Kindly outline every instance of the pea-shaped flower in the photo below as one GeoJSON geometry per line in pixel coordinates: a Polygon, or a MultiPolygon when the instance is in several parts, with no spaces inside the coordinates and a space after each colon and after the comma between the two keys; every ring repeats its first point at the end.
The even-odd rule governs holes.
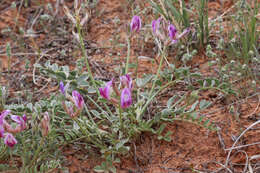
{"type": "Polygon", "coordinates": [[[181,34],[177,34],[178,31],[177,30],[174,25],[170,24],[168,27],[168,30],[169,36],[173,44],[177,43],[180,38],[181,38],[190,32],[190,28],[186,28],[181,34]]]}
{"type": "Polygon", "coordinates": [[[83,98],[78,91],[74,90],[73,92],[72,90],[72,95],[74,102],[75,106],[80,110],[82,110],[84,105],[84,99],[83,98]]]}
{"type": "Polygon", "coordinates": [[[112,80],[108,82],[107,82],[104,88],[99,88],[100,95],[104,98],[108,100],[110,100],[110,95],[112,91],[112,80]]]}
{"type": "Polygon", "coordinates": [[[6,145],[12,148],[16,143],[17,145],[17,141],[14,136],[10,133],[5,133],[4,142],[6,145]]]}
{"type": "Polygon", "coordinates": [[[65,87],[63,82],[61,80],[60,85],[60,91],[65,97],[65,87]]]}
{"type": "Polygon", "coordinates": [[[124,88],[121,93],[121,107],[124,108],[128,108],[132,103],[131,90],[128,88],[124,88]]]}
{"type": "Polygon", "coordinates": [[[171,24],[168,26],[168,30],[169,36],[172,41],[172,43],[177,43],[177,37],[176,39],[177,34],[177,30],[173,24],[171,24]]]}
{"type": "Polygon", "coordinates": [[[157,35],[159,34],[160,25],[162,17],[161,19],[161,17],[156,20],[153,20],[152,23],[152,29],[154,34],[157,35]]]}
{"type": "Polygon", "coordinates": [[[129,74],[125,74],[127,75],[124,75],[120,77],[120,81],[123,87],[126,87],[130,89],[131,91],[133,87],[133,83],[131,78],[129,74]]]}
{"type": "Polygon", "coordinates": [[[141,18],[138,16],[133,16],[130,26],[131,32],[135,32],[133,31],[138,32],[139,32],[141,28],[141,18]]]}
{"type": "Polygon", "coordinates": [[[48,112],[45,112],[43,119],[41,120],[42,134],[43,136],[47,136],[50,130],[50,118],[48,112]]]}

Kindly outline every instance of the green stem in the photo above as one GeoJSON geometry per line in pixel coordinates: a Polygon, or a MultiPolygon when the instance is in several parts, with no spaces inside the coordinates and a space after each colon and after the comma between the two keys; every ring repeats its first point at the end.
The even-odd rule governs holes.
{"type": "Polygon", "coordinates": [[[87,54],[85,49],[85,45],[83,41],[83,38],[81,32],[81,28],[79,23],[77,23],[77,27],[79,38],[81,50],[85,59],[86,66],[89,74],[90,76],[91,81],[95,89],[99,96],[100,96],[100,94],[97,87],[92,73],[88,60],[87,54]]]}
{"type": "Polygon", "coordinates": [[[120,126],[121,130],[123,130],[123,126],[122,115],[122,109],[120,105],[119,107],[119,114],[120,122],[120,126]]]}
{"type": "Polygon", "coordinates": [[[159,65],[155,78],[153,82],[152,87],[150,91],[148,99],[149,98],[151,97],[155,87],[157,79],[159,78],[159,76],[163,62],[163,61],[165,57],[166,46],[165,46],[162,52],[162,54],[159,65]]]}
{"type": "Polygon", "coordinates": [[[12,57],[8,56],[8,75],[10,75],[11,65],[11,58],[12,57]]]}
{"type": "Polygon", "coordinates": [[[127,46],[128,44],[127,49],[127,57],[125,69],[125,74],[129,73],[128,72],[128,70],[130,55],[130,49],[131,49],[130,45],[131,45],[129,36],[127,36],[127,46]]]}
{"type": "MultiPolygon", "coordinates": [[[[101,112],[105,112],[105,110],[96,103],[90,96],[86,95],[87,98],[98,108],[101,112]]],[[[108,108],[106,104],[105,105],[107,110],[112,116],[112,113],[110,109],[108,108]]],[[[109,117],[108,120],[110,120],[109,117]]]]}
{"type": "Polygon", "coordinates": [[[2,158],[7,150],[7,146],[5,145],[4,144],[4,149],[1,150],[0,154],[0,158],[2,158]]]}
{"type": "Polygon", "coordinates": [[[102,149],[103,148],[102,145],[95,141],[96,140],[91,139],[90,134],[91,134],[87,129],[86,131],[86,127],[85,129],[77,118],[72,119],[75,121],[80,128],[81,130],[87,138],[88,141],[93,143],[95,145],[101,148],[102,149]]]}
{"type": "MultiPolygon", "coordinates": [[[[92,82],[97,94],[98,94],[99,98],[100,97],[100,93],[97,87],[92,73],[88,60],[87,54],[85,49],[85,45],[83,41],[83,38],[81,34],[81,28],[79,22],[77,23],[77,27],[79,38],[81,50],[85,59],[86,66],[89,74],[90,76],[91,82],[92,82]]],[[[104,105],[108,112],[112,115],[112,113],[107,105],[104,102],[104,105]]]]}
{"type": "Polygon", "coordinates": [[[154,98],[156,95],[157,95],[163,90],[169,86],[176,83],[178,81],[175,80],[173,81],[172,81],[166,84],[159,89],[155,94],[148,98],[151,98],[148,100],[147,101],[143,108],[142,107],[140,115],[142,116],[145,111],[147,107],[154,98]]]}
{"type": "Polygon", "coordinates": [[[214,89],[219,91],[225,94],[226,95],[228,95],[228,93],[224,91],[219,88],[215,87],[204,87],[199,89],[198,90],[198,91],[205,90],[214,89]]]}
{"type": "Polygon", "coordinates": [[[23,150],[22,153],[22,157],[21,155],[22,159],[22,168],[21,169],[23,173],[26,165],[27,158],[26,160],[26,157],[27,151],[26,150],[27,148],[25,144],[25,138],[23,134],[21,138],[22,150],[23,150]]]}

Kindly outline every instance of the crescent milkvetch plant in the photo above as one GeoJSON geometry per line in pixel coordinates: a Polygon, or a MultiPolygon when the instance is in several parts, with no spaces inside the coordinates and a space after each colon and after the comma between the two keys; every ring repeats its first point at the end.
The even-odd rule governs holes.
{"type": "MultiPolygon", "coordinates": [[[[95,167],[95,171],[99,172],[110,171],[115,172],[116,170],[113,163],[119,161],[118,154],[127,154],[130,150],[130,143],[135,139],[143,132],[149,132],[158,135],[158,138],[170,141],[170,132],[162,136],[165,126],[160,117],[160,113],[155,116],[147,118],[146,112],[149,106],[159,94],[165,89],[175,84],[182,79],[178,78],[172,81],[162,82],[161,69],[165,59],[167,61],[167,48],[172,45],[177,46],[181,39],[190,33],[190,28],[186,28],[183,32],[179,32],[173,24],[161,17],[153,21],[150,28],[154,37],[158,44],[160,56],[160,63],[158,68],[156,74],[147,79],[134,78],[129,65],[130,60],[131,38],[145,31],[142,27],[141,17],[135,14],[129,24],[129,32],[127,37],[128,51],[125,66],[119,78],[114,77],[106,81],[101,81],[95,80],[89,66],[87,55],[84,49],[82,51],[85,59],[91,86],[83,86],[77,85],[76,87],[71,78],[65,78],[59,83],[61,103],[64,111],[72,121],[73,129],[79,131],[84,138],[82,139],[88,147],[98,148],[101,153],[104,162],[99,166],[95,167]],[[144,87],[151,83],[151,87],[144,87]],[[91,92],[88,87],[92,87],[91,92]]],[[[78,29],[77,38],[81,47],[84,48],[84,42],[82,42],[81,24],[75,23],[78,29]]],[[[182,106],[183,114],[189,114],[194,113],[194,110],[186,111],[182,106]]],[[[176,119],[181,120],[181,118],[173,117],[167,117],[169,119],[176,119]]],[[[165,120],[167,118],[163,115],[165,120]]],[[[191,105],[186,105],[186,107],[191,105]]]]}

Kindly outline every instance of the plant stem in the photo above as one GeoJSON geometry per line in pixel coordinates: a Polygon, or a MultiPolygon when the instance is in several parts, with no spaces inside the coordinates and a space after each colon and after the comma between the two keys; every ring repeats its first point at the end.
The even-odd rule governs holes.
{"type": "Polygon", "coordinates": [[[128,44],[127,49],[127,57],[125,69],[125,74],[129,73],[128,72],[129,61],[130,57],[130,53],[131,45],[129,36],[127,36],[127,46],[128,44]]]}
{"type": "Polygon", "coordinates": [[[81,32],[81,28],[79,23],[77,23],[77,29],[79,37],[80,44],[81,50],[85,59],[86,66],[89,74],[90,76],[91,81],[98,95],[100,96],[100,94],[97,87],[92,73],[88,60],[87,54],[85,49],[85,45],[83,41],[83,38],[81,32]]]}
{"type": "Polygon", "coordinates": [[[34,164],[34,163],[38,157],[40,151],[42,147],[45,137],[42,137],[40,143],[40,144],[35,153],[31,163],[29,167],[29,168],[33,166],[34,164]]]}
{"type": "MultiPolygon", "coordinates": [[[[161,57],[159,65],[156,76],[155,75],[155,80],[153,82],[151,90],[150,90],[148,98],[149,98],[144,106],[141,110],[140,117],[140,119],[142,115],[146,109],[149,104],[156,95],[163,89],[167,87],[168,87],[168,84],[169,86],[172,82],[167,83],[167,84],[162,87],[153,95],[153,93],[157,79],[158,79],[160,72],[163,62],[164,58],[166,58],[165,56],[166,46],[164,46],[161,57]]],[[[173,82],[175,82],[174,80],[173,82]]]]}
{"type": "Polygon", "coordinates": [[[83,127],[80,121],[76,118],[72,119],[75,121],[80,128],[81,130],[87,138],[89,143],[90,142],[91,142],[95,145],[101,148],[102,149],[103,148],[102,145],[95,141],[96,140],[91,139],[90,135],[92,134],[87,130],[85,130],[87,129],[83,127]]]}
{"type": "Polygon", "coordinates": [[[150,90],[148,98],[150,98],[151,97],[155,87],[156,82],[159,76],[163,62],[163,61],[165,57],[166,46],[164,46],[164,48],[162,52],[162,54],[159,65],[155,78],[153,82],[151,90],[150,90]]]}
{"type": "MultiPolygon", "coordinates": [[[[77,22],[77,29],[79,37],[80,44],[81,50],[85,59],[86,66],[89,74],[90,76],[91,82],[92,82],[97,94],[98,94],[99,98],[100,97],[100,93],[97,87],[92,73],[88,60],[87,54],[85,48],[84,41],[83,43],[83,38],[81,32],[81,28],[79,22],[77,22]]],[[[112,115],[112,113],[107,105],[104,102],[104,105],[108,112],[112,115]]]]}
{"type": "Polygon", "coordinates": [[[172,81],[166,84],[159,89],[155,94],[148,98],[151,98],[148,100],[147,101],[143,108],[141,110],[140,116],[142,116],[150,102],[154,99],[154,97],[158,94],[164,89],[171,85],[176,83],[177,81],[178,80],[173,80],[175,81],[172,81]]]}
{"type": "Polygon", "coordinates": [[[221,88],[215,87],[203,87],[199,89],[198,90],[198,91],[205,90],[210,90],[211,89],[219,91],[226,95],[227,95],[229,94],[225,91],[220,89],[221,88]]]}
{"type": "Polygon", "coordinates": [[[10,75],[11,65],[11,48],[10,43],[7,43],[6,48],[6,52],[8,59],[8,75],[10,75]]]}
{"type": "Polygon", "coordinates": [[[119,115],[120,121],[120,125],[121,131],[123,129],[123,125],[122,116],[122,109],[120,105],[119,107],[119,115]]]}
{"type": "Polygon", "coordinates": [[[0,154],[0,158],[2,158],[7,150],[7,146],[5,145],[4,144],[4,149],[1,150],[0,154]]]}

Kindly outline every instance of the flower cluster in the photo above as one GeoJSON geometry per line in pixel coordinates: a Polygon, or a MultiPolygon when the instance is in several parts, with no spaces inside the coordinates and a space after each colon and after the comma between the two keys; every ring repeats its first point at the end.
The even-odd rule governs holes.
{"type": "Polygon", "coordinates": [[[11,112],[10,110],[4,110],[0,115],[0,138],[4,138],[4,142],[7,146],[12,147],[16,144],[17,144],[17,141],[13,135],[14,134],[18,133],[26,129],[26,124],[27,118],[25,114],[22,116],[15,115],[11,115],[11,119],[17,123],[18,124],[14,127],[8,123],[5,119],[11,112]]]}
{"type": "Polygon", "coordinates": [[[78,91],[74,90],[73,92],[72,90],[72,96],[66,93],[66,90],[68,86],[64,86],[64,84],[61,80],[60,85],[60,92],[73,103],[74,103],[74,108],[72,107],[67,107],[67,106],[64,101],[63,104],[63,106],[67,114],[68,114],[73,118],[77,117],[81,112],[83,110],[84,104],[84,100],[83,98],[78,91]],[[76,109],[76,111],[73,110],[76,109]]]}
{"type": "Polygon", "coordinates": [[[131,78],[130,75],[126,74],[126,75],[120,77],[120,82],[122,87],[121,94],[120,92],[116,86],[115,84],[115,80],[113,78],[111,81],[107,82],[104,88],[99,88],[100,95],[104,98],[116,105],[118,105],[118,99],[112,97],[113,90],[117,97],[120,97],[120,102],[121,108],[127,108],[131,106],[132,102],[132,98],[131,94],[133,87],[133,83],[131,78]]]}
{"type": "MultiPolygon", "coordinates": [[[[152,28],[153,34],[161,40],[167,42],[165,43],[169,43],[173,44],[177,43],[179,39],[190,32],[190,28],[185,29],[181,34],[178,34],[178,31],[174,25],[169,22],[168,23],[164,20],[162,20],[162,17],[161,17],[156,20],[153,20],[152,23],[152,28]]],[[[141,28],[141,18],[138,16],[133,16],[130,25],[131,32],[139,32],[141,28]]]]}

